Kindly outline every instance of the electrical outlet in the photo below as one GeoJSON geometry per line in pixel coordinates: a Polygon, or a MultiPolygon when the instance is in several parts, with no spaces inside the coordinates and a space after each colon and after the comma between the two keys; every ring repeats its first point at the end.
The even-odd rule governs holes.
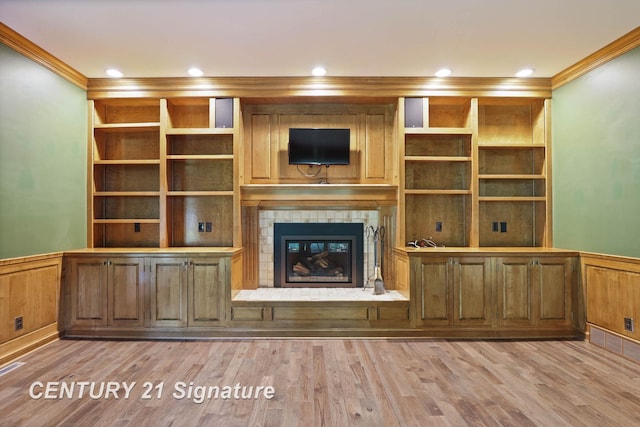
{"type": "Polygon", "coordinates": [[[634,323],[632,318],[629,318],[625,317],[624,320],[624,330],[626,331],[633,332],[634,330],[634,323]]]}
{"type": "Polygon", "coordinates": [[[204,222],[199,222],[198,225],[198,232],[204,232],[205,230],[205,226],[204,222]]]}
{"type": "Polygon", "coordinates": [[[15,331],[17,331],[23,329],[23,317],[21,316],[15,318],[15,331]]]}
{"type": "Polygon", "coordinates": [[[441,221],[437,221],[435,225],[435,231],[438,232],[442,232],[442,227],[443,223],[441,221]]]}
{"type": "Polygon", "coordinates": [[[499,223],[496,221],[492,223],[492,231],[494,232],[498,232],[499,230],[499,223]]]}
{"type": "Polygon", "coordinates": [[[500,232],[505,233],[503,232],[507,232],[507,222],[500,222],[500,232]]]}
{"type": "Polygon", "coordinates": [[[141,228],[140,223],[136,223],[138,222],[134,223],[134,232],[136,232],[137,233],[141,231],[141,228]]]}
{"type": "Polygon", "coordinates": [[[205,231],[208,232],[212,232],[212,222],[206,222],[205,225],[205,231]]]}

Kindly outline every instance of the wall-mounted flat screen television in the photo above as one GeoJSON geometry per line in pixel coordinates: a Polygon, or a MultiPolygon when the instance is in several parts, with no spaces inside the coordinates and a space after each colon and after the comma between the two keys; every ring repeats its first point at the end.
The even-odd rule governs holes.
{"type": "Polygon", "coordinates": [[[289,164],[305,165],[348,165],[350,161],[350,129],[334,128],[289,128],[289,143],[288,148],[289,164]]]}

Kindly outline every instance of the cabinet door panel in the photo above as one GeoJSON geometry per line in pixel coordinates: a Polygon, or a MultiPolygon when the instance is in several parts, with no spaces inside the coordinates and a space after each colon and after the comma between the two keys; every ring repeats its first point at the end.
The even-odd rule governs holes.
{"type": "Polygon", "coordinates": [[[572,269],[571,260],[563,258],[543,258],[535,265],[534,276],[535,285],[538,290],[538,300],[536,305],[537,323],[541,325],[546,324],[570,324],[571,305],[572,269]]]}
{"type": "Polygon", "coordinates": [[[541,264],[540,275],[540,295],[541,299],[540,304],[540,319],[565,319],[565,296],[566,292],[565,285],[565,270],[563,264],[557,265],[545,265],[541,264]]]}
{"type": "Polygon", "coordinates": [[[82,325],[103,326],[107,324],[108,315],[107,314],[107,278],[105,266],[106,260],[102,258],[80,258],[71,260],[71,272],[72,276],[70,281],[71,301],[71,325],[82,325]]]}
{"type": "Polygon", "coordinates": [[[498,303],[499,323],[506,325],[527,325],[531,323],[531,282],[530,280],[531,258],[527,257],[516,257],[512,258],[505,258],[499,259],[497,268],[498,276],[497,286],[498,292],[498,303]]]}
{"type": "Polygon", "coordinates": [[[210,258],[206,259],[199,259],[195,258],[190,263],[189,271],[190,275],[189,282],[189,326],[214,326],[226,319],[226,290],[229,279],[227,276],[228,270],[227,259],[210,258]]]}
{"type": "Polygon", "coordinates": [[[251,156],[247,156],[249,163],[248,171],[251,171],[251,179],[262,179],[267,180],[272,178],[272,148],[278,148],[272,146],[271,135],[271,118],[269,114],[253,114],[250,119],[251,123],[251,133],[248,139],[251,149],[251,156]]]}
{"type": "Polygon", "coordinates": [[[365,143],[364,152],[366,156],[364,164],[365,168],[364,178],[367,180],[385,180],[387,176],[388,163],[390,163],[390,158],[386,149],[388,145],[385,141],[385,114],[368,114],[365,118],[365,123],[366,129],[364,143],[365,143]]]}
{"type": "Polygon", "coordinates": [[[143,326],[144,320],[144,297],[143,288],[144,260],[141,258],[117,258],[109,260],[108,270],[110,294],[109,324],[113,325],[132,326],[143,326]]]}
{"type": "Polygon", "coordinates": [[[187,260],[182,258],[162,258],[158,259],[151,259],[150,264],[151,273],[149,290],[150,326],[168,326],[177,327],[186,326],[187,322],[187,260]]]}
{"type": "Polygon", "coordinates": [[[419,271],[417,287],[418,295],[418,309],[419,317],[418,322],[424,325],[447,325],[451,324],[452,317],[451,302],[451,290],[450,265],[449,258],[428,258],[419,260],[419,271]]]}
{"type": "Polygon", "coordinates": [[[492,318],[490,314],[492,306],[490,272],[490,260],[487,258],[461,258],[454,261],[454,292],[456,315],[454,319],[455,323],[459,325],[490,325],[492,318]]]}

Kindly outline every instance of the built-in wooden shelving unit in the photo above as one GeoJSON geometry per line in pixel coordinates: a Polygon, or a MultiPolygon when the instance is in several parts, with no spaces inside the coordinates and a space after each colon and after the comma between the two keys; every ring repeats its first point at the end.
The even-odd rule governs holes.
{"type": "Polygon", "coordinates": [[[426,238],[440,245],[462,247],[547,247],[551,246],[549,228],[549,172],[548,101],[544,98],[473,98],[426,97],[400,99],[399,109],[404,120],[400,148],[401,153],[400,242],[426,238]]]}
{"type": "Polygon", "coordinates": [[[239,101],[232,98],[139,98],[127,99],[120,98],[90,101],[91,121],[90,204],[89,247],[132,247],[233,246],[238,214],[237,145],[239,101]]]}

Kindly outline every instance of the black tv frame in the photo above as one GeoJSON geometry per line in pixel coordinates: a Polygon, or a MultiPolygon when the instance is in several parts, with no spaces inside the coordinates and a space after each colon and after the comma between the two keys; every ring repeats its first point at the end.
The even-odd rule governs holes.
{"type": "Polygon", "coordinates": [[[350,165],[350,129],[346,128],[289,128],[288,157],[290,165],[350,165]]]}

